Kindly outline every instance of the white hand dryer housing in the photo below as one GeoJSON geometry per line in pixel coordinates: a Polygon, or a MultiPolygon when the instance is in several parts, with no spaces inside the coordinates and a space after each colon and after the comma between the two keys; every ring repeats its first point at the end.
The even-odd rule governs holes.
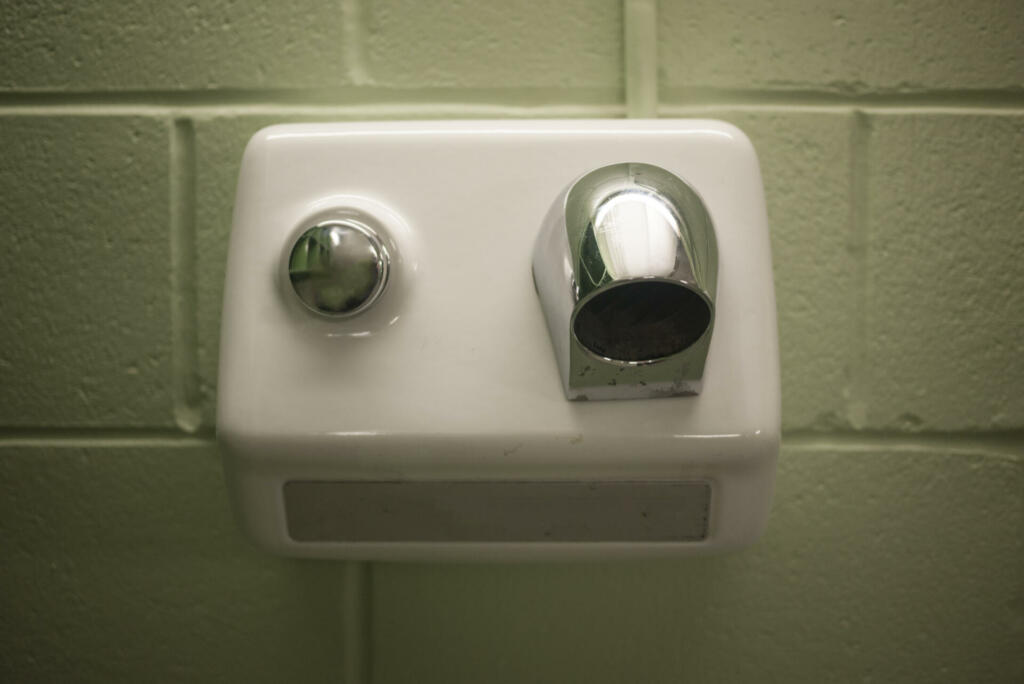
{"type": "Polygon", "coordinates": [[[757,156],[747,138],[731,124],[701,120],[608,121],[393,122],[287,125],[264,129],[250,141],[242,163],[229,253],[223,314],[217,428],[236,512],[251,537],[270,551],[295,556],[374,559],[576,557],[701,553],[742,547],[760,536],[770,507],[779,439],[779,367],[769,239],[757,156]]]}

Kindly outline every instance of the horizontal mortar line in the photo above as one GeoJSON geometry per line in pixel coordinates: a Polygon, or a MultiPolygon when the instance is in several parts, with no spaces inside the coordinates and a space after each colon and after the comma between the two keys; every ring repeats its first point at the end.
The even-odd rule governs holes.
{"type": "Polygon", "coordinates": [[[1009,456],[1015,460],[1024,459],[1024,430],[993,431],[988,433],[964,431],[952,432],[928,432],[910,433],[891,431],[869,431],[819,432],[803,430],[783,430],[782,443],[784,448],[819,450],[833,449],[847,451],[886,450],[973,453],[989,453],[1009,456]]]}
{"type": "Polygon", "coordinates": [[[203,428],[192,435],[173,428],[0,428],[0,447],[27,446],[127,447],[140,446],[208,446],[216,442],[213,428],[203,428]]]}
{"type": "MultiPolygon", "coordinates": [[[[658,117],[662,119],[715,117],[722,113],[736,113],[743,112],[754,113],[806,115],[813,114],[848,115],[853,112],[862,112],[871,116],[900,116],[904,115],[931,116],[941,115],[950,116],[1024,116],[1024,106],[1017,108],[950,107],[928,106],[878,107],[848,103],[840,105],[747,104],[717,102],[704,104],[659,106],[658,117]]],[[[0,108],[0,116],[4,112],[0,108]]]]}
{"type": "Polygon", "coordinates": [[[675,89],[670,88],[662,91],[660,112],[722,107],[823,108],[897,110],[1015,110],[1024,109],[1024,90],[937,90],[870,92],[851,92],[823,90],[775,89],[725,89],[709,88],[675,89]]]}
{"type": "MultiPolygon", "coordinates": [[[[898,450],[974,452],[992,452],[1024,457],[1024,430],[1015,430],[986,433],[976,432],[934,432],[906,433],[890,431],[838,432],[820,432],[804,430],[785,430],[782,436],[782,443],[785,448],[806,449],[875,450],[898,450]]],[[[215,442],[215,430],[210,427],[204,427],[192,435],[172,428],[0,428],[0,446],[24,445],[29,446],[57,445],[78,446],[187,445],[209,445],[215,442]]]]}
{"type": "MultiPolygon", "coordinates": [[[[451,119],[556,119],[588,118],[599,119],[625,118],[625,105],[525,105],[469,103],[422,102],[418,103],[366,104],[258,104],[179,106],[145,105],[103,105],[5,106],[0,103],[0,116],[74,116],[117,117],[122,116],[165,117],[190,117],[197,120],[222,117],[259,116],[330,117],[340,120],[451,119]]],[[[661,118],[689,118],[715,114],[721,110],[784,113],[846,113],[860,111],[870,114],[1024,115],[1024,108],[942,107],[933,106],[877,107],[851,103],[832,105],[763,104],[712,102],[686,105],[660,105],[656,115],[661,118]]]]}
{"type": "Polygon", "coordinates": [[[220,117],[245,116],[279,116],[332,117],[340,120],[417,118],[421,119],[518,118],[622,118],[625,113],[624,105],[550,105],[520,106],[496,104],[412,103],[406,104],[325,105],[305,104],[263,104],[208,106],[187,106],[171,107],[136,105],[80,105],[0,107],[0,116],[121,116],[188,117],[198,120],[220,117]]]}
{"type": "MultiPolygon", "coordinates": [[[[558,117],[576,113],[609,117],[626,115],[620,91],[608,92],[584,89],[388,89],[367,87],[328,91],[298,90],[239,90],[80,92],[0,92],[0,113],[52,113],[54,109],[86,114],[136,113],[165,115],[169,110],[185,113],[272,113],[283,112],[338,113],[348,116],[362,114],[440,113],[493,115],[505,113],[516,115],[544,112],[558,117]]],[[[960,112],[1024,110],[1024,91],[942,91],[887,93],[848,93],[824,91],[716,89],[702,88],[664,93],[658,114],[664,115],[720,108],[782,108],[835,110],[858,109],[889,111],[941,111],[960,112]]]]}
{"type": "Polygon", "coordinates": [[[523,88],[398,88],[367,86],[354,86],[330,89],[212,89],[94,91],[18,90],[0,92],[0,107],[14,106],[135,105],[167,107],[220,107],[234,105],[269,105],[337,106],[423,103],[468,105],[510,103],[510,98],[515,98],[514,107],[561,105],[584,106],[617,106],[624,109],[622,88],[529,87],[523,88]]]}

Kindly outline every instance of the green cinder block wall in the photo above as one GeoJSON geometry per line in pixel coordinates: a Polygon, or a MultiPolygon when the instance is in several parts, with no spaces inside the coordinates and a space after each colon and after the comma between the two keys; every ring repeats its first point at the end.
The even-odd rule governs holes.
{"type": "Polygon", "coordinates": [[[1024,119],[1024,6],[1017,0],[661,0],[444,0],[295,0],[288,3],[39,1],[2,3],[0,30],[0,682],[1024,682],[1024,119]],[[230,515],[214,434],[219,308],[235,180],[244,143],[260,126],[286,121],[506,117],[622,117],[629,92],[650,94],[651,116],[725,118],[747,131],[760,153],[771,223],[781,339],[784,435],[775,505],[766,537],[749,551],[715,558],[595,564],[342,564],[281,559],[260,554],[238,535],[230,515]]]}

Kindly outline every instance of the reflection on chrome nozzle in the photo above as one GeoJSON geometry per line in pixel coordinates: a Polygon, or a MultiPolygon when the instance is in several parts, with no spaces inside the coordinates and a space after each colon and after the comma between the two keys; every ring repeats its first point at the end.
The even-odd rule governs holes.
{"type": "Polygon", "coordinates": [[[690,186],[667,170],[644,163],[620,163],[588,172],[559,195],[544,222],[533,255],[533,276],[550,331],[567,398],[574,400],[660,397],[698,394],[713,329],[718,263],[717,246],[713,226],[702,200],[690,186]]]}

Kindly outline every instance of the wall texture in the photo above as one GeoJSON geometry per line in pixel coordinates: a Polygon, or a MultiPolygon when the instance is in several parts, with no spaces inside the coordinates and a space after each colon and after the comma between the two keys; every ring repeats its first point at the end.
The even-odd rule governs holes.
{"type": "Polygon", "coordinates": [[[662,0],[446,0],[298,0],[279,2],[4,2],[0,34],[0,680],[9,681],[675,682],[1021,682],[1024,678],[1024,8],[1018,0],[662,0]],[[748,552],[700,560],[564,565],[360,565],[293,561],[263,556],[240,538],[230,518],[213,430],[221,284],[236,172],[245,140],[262,125],[283,121],[487,117],[618,117],[628,110],[634,112],[723,118],[746,129],[761,154],[772,229],[782,348],[785,433],[776,502],[766,538],[748,552]]]}

